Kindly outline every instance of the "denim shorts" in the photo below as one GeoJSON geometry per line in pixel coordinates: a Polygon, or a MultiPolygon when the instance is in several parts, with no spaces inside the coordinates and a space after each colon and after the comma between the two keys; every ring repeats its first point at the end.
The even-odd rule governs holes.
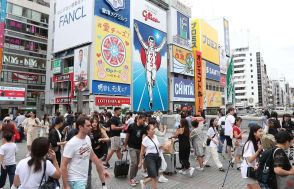
{"type": "Polygon", "coordinates": [[[87,181],[69,181],[70,188],[73,189],[86,189],[87,181]]]}

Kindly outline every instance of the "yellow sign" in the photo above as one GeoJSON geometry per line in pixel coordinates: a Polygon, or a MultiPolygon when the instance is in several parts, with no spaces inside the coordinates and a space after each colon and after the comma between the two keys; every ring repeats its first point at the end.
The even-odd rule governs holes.
{"type": "Polygon", "coordinates": [[[221,92],[217,91],[212,91],[206,90],[207,106],[208,107],[220,107],[222,105],[221,92]]]}
{"type": "Polygon", "coordinates": [[[131,84],[131,45],[130,41],[131,37],[129,29],[120,25],[101,18],[96,16],[96,24],[95,29],[96,33],[95,40],[95,47],[94,70],[94,80],[131,84]]]}
{"type": "Polygon", "coordinates": [[[191,26],[192,32],[192,48],[202,52],[202,58],[211,62],[215,64],[219,64],[219,60],[218,39],[218,34],[217,30],[212,27],[207,23],[201,19],[197,19],[193,21],[192,22],[192,28],[191,26]]]}
{"type": "Polygon", "coordinates": [[[179,47],[175,45],[172,46],[173,52],[173,63],[172,70],[173,72],[182,74],[187,75],[194,76],[194,59],[192,53],[192,52],[180,47],[179,47]]]}

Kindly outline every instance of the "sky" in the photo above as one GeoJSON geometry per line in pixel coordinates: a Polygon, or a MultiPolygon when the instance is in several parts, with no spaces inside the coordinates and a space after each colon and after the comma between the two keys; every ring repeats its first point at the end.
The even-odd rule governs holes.
{"type": "Polygon", "coordinates": [[[278,1],[274,0],[180,0],[192,7],[192,18],[202,18],[206,20],[210,20],[215,18],[224,17],[229,20],[230,29],[230,33],[237,32],[241,30],[249,30],[251,34],[259,38],[259,41],[264,60],[267,65],[268,74],[271,79],[278,79],[277,76],[284,76],[293,88],[294,86],[294,13],[293,9],[294,5],[294,0],[282,0],[278,1]]]}

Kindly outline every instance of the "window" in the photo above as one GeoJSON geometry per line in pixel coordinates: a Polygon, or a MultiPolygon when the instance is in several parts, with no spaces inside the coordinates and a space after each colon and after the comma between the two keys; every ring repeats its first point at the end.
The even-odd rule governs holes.
{"type": "Polygon", "coordinates": [[[254,92],[252,92],[252,95],[254,95],[254,92]]]}
{"type": "Polygon", "coordinates": [[[32,11],[32,19],[39,22],[41,21],[41,13],[34,11],[32,11]]]}
{"type": "Polygon", "coordinates": [[[252,62],[252,59],[250,59],[250,62],[252,62]]]}
{"type": "Polygon", "coordinates": [[[252,91],[254,88],[255,87],[251,87],[252,91]]]}
{"type": "Polygon", "coordinates": [[[253,84],[253,81],[250,82],[253,84]]]}
{"type": "Polygon", "coordinates": [[[250,63],[250,67],[253,67],[252,63],[251,65],[250,63]]]}
{"type": "Polygon", "coordinates": [[[32,10],[30,9],[24,8],[23,11],[23,17],[25,17],[31,19],[32,19],[32,10]]]}
{"type": "Polygon", "coordinates": [[[252,56],[252,53],[250,53],[250,56],[252,56]]]}
{"type": "Polygon", "coordinates": [[[250,71],[253,72],[253,70],[250,71]]]}
{"type": "Polygon", "coordinates": [[[22,7],[15,5],[13,5],[12,12],[12,14],[19,16],[20,16],[24,15],[22,13],[23,10],[22,7]]]}
{"type": "Polygon", "coordinates": [[[7,3],[6,12],[8,13],[12,13],[13,5],[11,3],[7,3]]]}
{"type": "Polygon", "coordinates": [[[253,78],[253,75],[251,75],[251,78],[253,78]]]}

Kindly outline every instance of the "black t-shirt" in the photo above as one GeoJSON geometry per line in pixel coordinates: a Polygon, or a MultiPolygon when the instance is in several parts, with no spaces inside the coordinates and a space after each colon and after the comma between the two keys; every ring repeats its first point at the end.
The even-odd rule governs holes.
{"type": "MultiPolygon", "coordinates": [[[[109,119],[104,125],[105,128],[111,128],[111,119],[109,119]]],[[[108,131],[106,132],[109,137],[112,137],[111,132],[112,131],[108,131]]]]}
{"type": "MultiPolygon", "coordinates": [[[[119,117],[114,116],[114,117],[111,118],[110,123],[112,125],[116,125],[114,126],[119,127],[121,126],[121,122],[119,117]]],[[[112,137],[115,136],[120,136],[120,133],[123,131],[119,130],[111,130],[111,135],[112,137]]],[[[110,128],[111,129],[111,125],[110,128]]]]}
{"type": "Polygon", "coordinates": [[[130,125],[127,131],[129,134],[128,146],[131,148],[137,149],[141,149],[142,139],[142,137],[144,134],[147,135],[147,131],[145,126],[139,126],[135,123],[130,125]]]}
{"type": "Polygon", "coordinates": [[[284,150],[282,149],[277,149],[274,155],[274,167],[280,167],[285,170],[289,171],[291,168],[292,167],[288,158],[284,150]]]}

